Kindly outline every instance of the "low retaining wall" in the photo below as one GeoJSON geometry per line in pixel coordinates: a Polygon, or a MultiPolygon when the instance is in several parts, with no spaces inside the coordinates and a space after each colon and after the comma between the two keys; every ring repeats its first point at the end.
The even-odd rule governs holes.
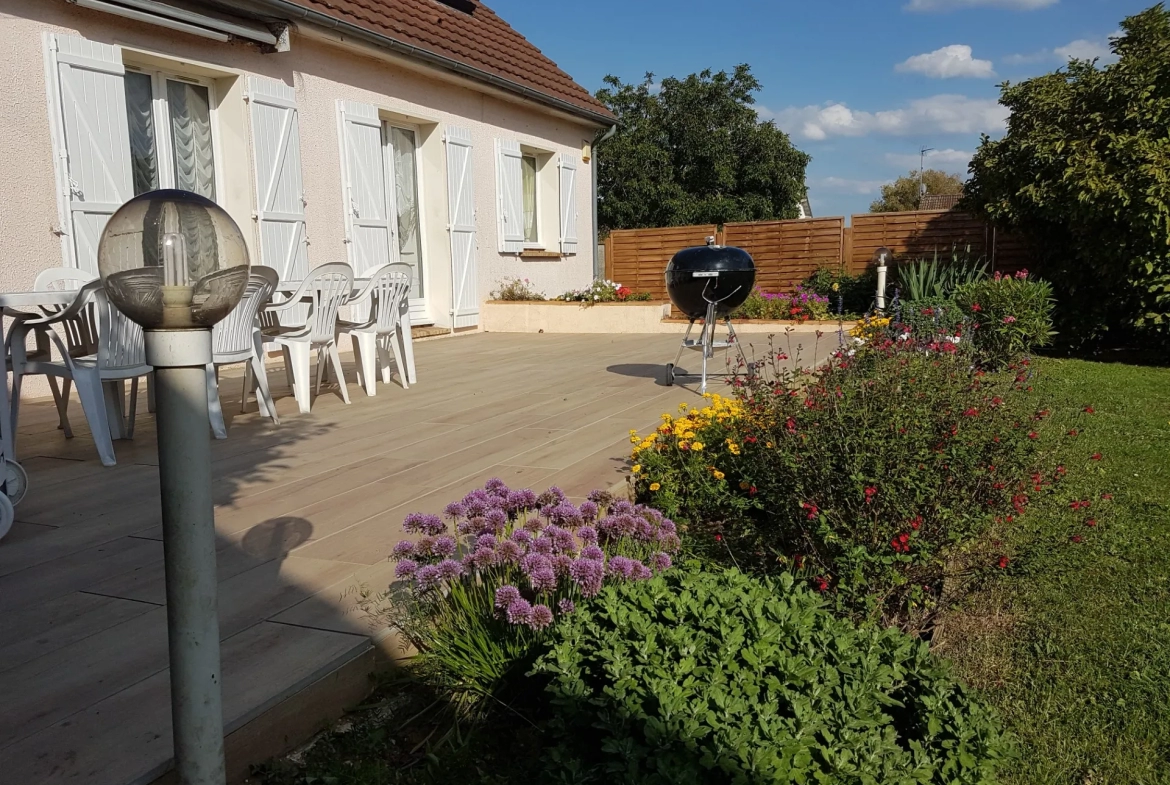
{"type": "MultiPolygon", "coordinates": [[[[669,318],[670,304],[665,302],[603,303],[589,304],[558,301],[487,301],[481,308],[481,328],[486,332],[543,333],[601,333],[618,334],[675,333],[685,331],[687,319],[669,318]]],[[[839,322],[803,322],[768,320],[734,320],[737,333],[779,333],[790,327],[805,332],[838,330],[839,322]]],[[[846,331],[854,325],[851,321],[844,324],[846,331]]]]}

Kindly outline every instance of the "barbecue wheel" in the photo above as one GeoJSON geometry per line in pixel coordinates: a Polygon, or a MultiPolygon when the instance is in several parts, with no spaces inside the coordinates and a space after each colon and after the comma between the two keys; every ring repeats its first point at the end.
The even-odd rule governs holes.
{"type": "Polygon", "coordinates": [[[673,386],[675,365],[672,363],[666,364],[666,370],[664,382],[665,382],[665,386],[673,386]]]}

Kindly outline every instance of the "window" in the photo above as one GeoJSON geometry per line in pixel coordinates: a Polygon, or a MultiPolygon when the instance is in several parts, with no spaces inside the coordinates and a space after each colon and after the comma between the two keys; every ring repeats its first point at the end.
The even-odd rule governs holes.
{"type": "Polygon", "coordinates": [[[535,244],[539,242],[537,211],[538,207],[537,190],[537,161],[535,155],[522,155],[521,160],[524,228],[524,239],[527,244],[535,244]]]}
{"type": "Polygon", "coordinates": [[[416,131],[412,129],[384,124],[384,145],[391,169],[392,207],[396,223],[397,253],[396,261],[410,264],[415,272],[412,278],[410,298],[415,299],[424,297],[421,251],[421,228],[418,186],[416,131]]]}
{"type": "Polygon", "coordinates": [[[216,200],[216,173],[211,112],[213,98],[210,84],[198,80],[155,72],[128,71],[124,79],[134,195],[161,188],[176,188],[200,194],[212,200],[216,200]]]}

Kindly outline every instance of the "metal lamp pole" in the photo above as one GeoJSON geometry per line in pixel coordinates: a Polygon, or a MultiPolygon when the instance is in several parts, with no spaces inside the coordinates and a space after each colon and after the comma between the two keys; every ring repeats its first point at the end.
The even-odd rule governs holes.
{"type": "Polygon", "coordinates": [[[182,785],[224,785],[225,779],[221,686],[220,640],[217,611],[217,580],[206,369],[212,358],[211,329],[151,330],[145,331],[146,362],[155,368],[157,433],[162,510],[175,765],[182,785]]]}
{"type": "Polygon", "coordinates": [[[887,286],[887,266],[892,254],[888,248],[883,246],[875,250],[873,256],[873,260],[877,267],[877,276],[876,307],[879,312],[883,312],[885,308],[885,294],[887,286]]]}

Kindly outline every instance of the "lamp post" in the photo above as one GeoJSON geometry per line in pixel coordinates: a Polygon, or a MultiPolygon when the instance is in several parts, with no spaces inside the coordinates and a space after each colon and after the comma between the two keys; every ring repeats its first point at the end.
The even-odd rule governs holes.
{"type": "Polygon", "coordinates": [[[111,303],[143,328],[147,362],[155,368],[155,389],[166,590],[175,767],[182,785],[221,785],[225,782],[214,516],[211,489],[210,435],[206,375],[212,357],[211,328],[239,303],[248,279],[248,256],[242,232],[228,214],[210,200],[186,191],[163,190],[145,193],[127,202],[111,217],[100,239],[98,253],[99,271],[111,303]]]}
{"type": "Polygon", "coordinates": [[[883,246],[875,250],[873,254],[872,259],[877,268],[876,308],[880,312],[884,311],[885,305],[885,293],[887,286],[887,271],[889,262],[892,260],[892,252],[887,247],[883,246]]]}

